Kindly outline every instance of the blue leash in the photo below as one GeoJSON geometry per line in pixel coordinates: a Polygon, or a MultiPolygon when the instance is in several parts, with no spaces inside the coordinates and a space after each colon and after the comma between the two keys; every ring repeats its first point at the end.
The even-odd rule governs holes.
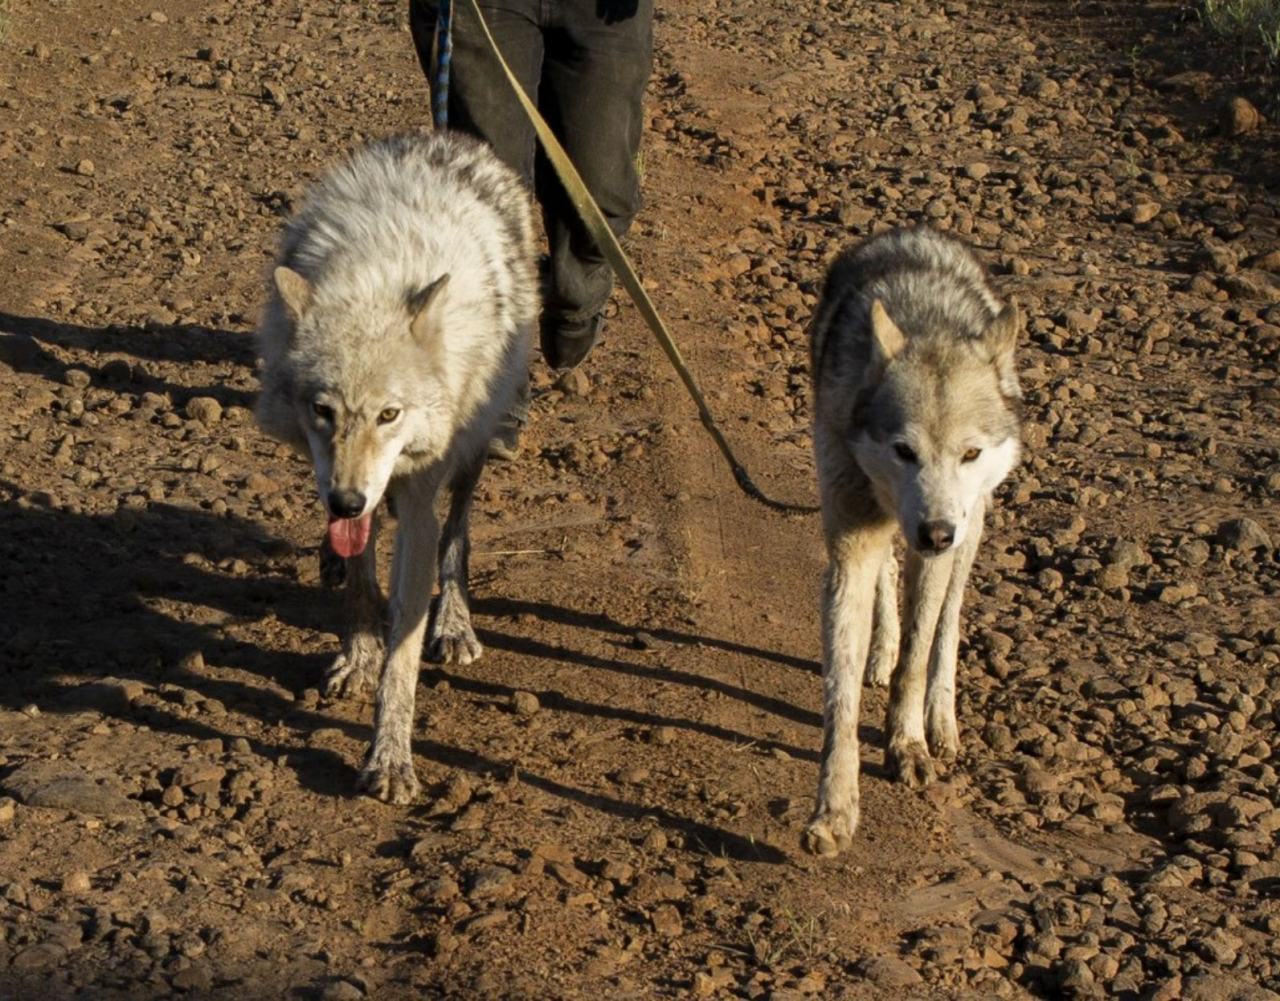
{"type": "Polygon", "coordinates": [[[449,86],[452,52],[452,7],[451,0],[439,0],[436,27],[436,62],[435,85],[433,89],[433,119],[436,130],[444,130],[448,124],[448,106],[449,86]]]}

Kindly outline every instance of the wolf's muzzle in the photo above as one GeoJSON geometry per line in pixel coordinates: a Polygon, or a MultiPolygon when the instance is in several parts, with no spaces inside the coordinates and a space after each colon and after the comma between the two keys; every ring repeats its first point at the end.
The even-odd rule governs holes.
{"type": "Polygon", "coordinates": [[[334,516],[345,519],[356,518],[364,512],[367,500],[362,492],[354,490],[332,490],[328,495],[327,501],[329,509],[334,516]]]}
{"type": "Polygon", "coordinates": [[[939,553],[943,552],[952,546],[955,540],[956,527],[953,523],[940,520],[922,523],[918,530],[918,543],[921,550],[927,552],[939,553]]]}

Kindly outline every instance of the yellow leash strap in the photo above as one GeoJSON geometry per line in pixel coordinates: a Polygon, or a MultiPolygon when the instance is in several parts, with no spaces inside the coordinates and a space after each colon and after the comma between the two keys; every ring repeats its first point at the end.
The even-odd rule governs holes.
{"type": "Polygon", "coordinates": [[[565,151],[508,65],[490,31],[476,0],[467,1],[490,47],[534,128],[545,152],[582,221],[618,277],[680,378],[697,408],[701,422],[728,463],[739,486],[748,496],[778,511],[798,513],[814,513],[818,508],[773,500],[762,492],[735,456],[720,430],[666,325],[640,281],[633,266],[565,151]]]}

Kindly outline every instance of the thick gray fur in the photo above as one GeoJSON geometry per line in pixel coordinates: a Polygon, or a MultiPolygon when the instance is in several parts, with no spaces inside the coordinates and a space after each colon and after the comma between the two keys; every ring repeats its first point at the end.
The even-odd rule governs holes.
{"type": "Polygon", "coordinates": [[[859,757],[857,731],[862,680],[890,686],[886,758],[891,774],[912,787],[929,783],[935,759],[953,759],[959,747],[954,705],[960,606],[993,491],[1018,462],[1018,382],[1013,353],[1021,322],[1015,309],[1000,304],[973,253],[959,241],[924,227],[887,232],[841,254],[832,265],[811,327],[811,369],[814,391],[814,443],[828,560],[823,596],[824,742],[816,810],[802,840],[809,851],[830,856],[848,846],[859,819],[859,757]],[[905,603],[899,623],[894,536],[906,538],[905,603]]]}
{"type": "Polygon", "coordinates": [[[490,439],[527,375],[528,352],[539,307],[530,199],[519,178],[480,143],[458,134],[398,136],[362,148],[316,183],[284,233],[274,281],[259,328],[262,388],[256,412],[263,429],[311,458],[322,502],[339,490],[365,499],[362,517],[375,511],[385,495],[397,521],[388,610],[376,576],[375,540],[349,562],[346,585],[351,625],[325,683],[329,694],[350,694],[377,685],[374,738],[360,778],[360,787],[383,801],[409,803],[419,790],[411,753],[415,690],[438,558],[440,562],[440,596],[428,653],[446,661],[467,663],[482,653],[470,622],[467,591],[468,509],[490,439]],[[448,490],[449,512],[442,538],[434,504],[448,490]]]}

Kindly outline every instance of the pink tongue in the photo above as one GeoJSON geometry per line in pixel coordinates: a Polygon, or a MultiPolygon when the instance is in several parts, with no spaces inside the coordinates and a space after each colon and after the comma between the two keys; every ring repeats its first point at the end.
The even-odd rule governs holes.
{"type": "Polygon", "coordinates": [[[344,558],[351,558],[363,552],[370,538],[372,512],[356,519],[346,519],[330,518],[328,525],[328,538],[331,547],[336,554],[344,558]]]}

